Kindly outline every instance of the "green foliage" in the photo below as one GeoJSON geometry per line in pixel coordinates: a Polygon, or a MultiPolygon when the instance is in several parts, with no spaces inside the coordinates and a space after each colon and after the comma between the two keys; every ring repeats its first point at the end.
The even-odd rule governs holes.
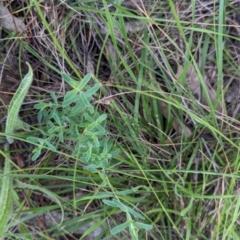
{"type": "Polygon", "coordinates": [[[29,141],[39,146],[33,150],[32,160],[36,160],[40,155],[43,149],[46,148],[54,152],[65,147],[73,158],[78,159],[82,162],[95,168],[104,167],[108,166],[109,161],[117,152],[112,151],[113,141],[107,136],[108,132],[105,130],[107,114],[100,114],[96,111],[91,103],[92,96],[98,91],[100,85],[96,84],[85,91],[83,89],[91,79],[91,75],[87,74],[79,83],[65,74],[62,75],[64,79],[73,89],[66,93],[63,99],[59,99],[52,91],[51,95],[52,101],[48,102],[41,101],[33,107],[38,110],[38,122],[41,123],[37,137],[28,137],[28,141],[29,141]]]}
{"type": "MultiPolygon", "coordinates": [[[[59,207],[51,205],[36,208],[31,195],[33,190],[42,192],[59,205],[58,199],[48,191],[38,188],[38,180],[59,196],[65,196],[63,205],[66,212],[63,224],[52,227],[47,226],[44,232],[33,227],[28,229],[26,219],[21,217],[21,224],[15,223],[9,226],[17,226],[21,233],[13,239],[37,237],[43,239],[53,239],[64,238],[66,233],[73,233],[83,226],[87,229],[81,237],[93,239],[89,234],[101,226],[102,232],[95,239],[239,239],[239,163],[240,159],[238,125],[239,115],[232,118],[223,111],[219,114],[215,114],[216,104],[224,103],[223,89],[227,94],[227,88],[238,79],[239,73],[238,48],[239,38],[235,33],[234,26],[238,25],[238,6],[232,1],[214,1],[205,8],[197,1],[192,1],[191,7],[179,4],[172,0],[166,1],[156,1],[151,5],[143,6],[148,1],[137,1],[132,7],[130,1],[114,1],[113,5],[106,1],[83,0],[71,2],[71,7],[66,3],[61,14],[58,10],[57,14],[61,19],[61,42],[57,33],[59,26],[46,18],[46,9],[42,8],[38,1],[34,0],[27,7],[28,13],[39,14],[35,25],[40,22],[49,37],[47,46],[41,37],[36,37],[34,44],[24,44],[24,55],[34,56],[41,67],[38,82],[44,82],[46,77],[51,78],[62,69],[62,64],[57,65],[62,59],[68,69],[80,78],[80,72],[89,69],[99,78],[110,76],[109,81],[101,86],[101,91],[111,93],[102,103],[107,105],[111,126],[118,137],[118,142],[123,152],[108,166],[109,160],[114,154],[112,141],[107,140],[106,115],[97,113],[91,102],[92,95],[98,96],[98,85],[89,88],[90,74],[80,81],[76,81],[63,73],[64,81],[72,87],[63,98],[52,92],[50,102],[39,102],[35,107],[38,112],[39,130],[32,131],[28,140],[36,146],[32,159],[37,159],[46,149],[57,154],[45,154],[39,164],[30,166],[19,175],[28,185],[18,184],[19,189],[31,188],[26,206],[33,206],[28,211],[40,216],[59,207]],[[58,155],[62,156],[62,160],[66,162],[66,156],[79,161],[57,164],[62,161],[52,161],[58,155]],[[189,91],[196,79],[199,87],[199,95],[196,99],[196,91],[189,91]],[[79,21],[74,12],[80,12],[84,19],[79,30],[79,21]],[[216,94],[214,102],[208,90],[209,85],[216,94]],[[183,136],[185,126],[189,126],[189,138],[183,136]],[[84,170],[78,167],[81,160],[86,166],[84,170]],[[114,224],[111,233],[117,236],[109,236],[109,227],[114,224]],[[51,186],[51,180],[56,180],[57,185],[51,186]],[[145,223],[153,223],[154,229],[146,234],[153,227],[145,223]],[[42,68],[47,71],[42,75],[42,68]],[[199,24],[200,18],[205,20],[199,24]],[[105,221],[109,217],[113,221],[105,221]]],[[[237,114],[239,102],[235,100],[226,107],[237,114]]],[[[14,138],[14,132],[5,132],[11,142],[14,138]]],[[[11,183],[8,178],[2,178],[6,187],[11,183]]],[[[9,192],[11,199],[14,203],[14,192],[9,192]]],[[[10,151],[6,150],[2,155],[6,158],[10,151]]],[[[7,206],[2,204],[4,213],[7,206]]],[[[3,170],[7,173],[7,164],[3,170]]],[[[21,60],[21,53],[17,59],[21,60]]]]}
{"type": "Polygon", "coordinates": [[[6,142],[4,145],[4,149],[5,153],[1,152],[5,159],[5,165],[3,171],[4,175],[1,180],[0,205],[1,206],[0,211],[0,237],[4,236],[8,229],[8,222],[10,215],[12,211],[12,201],[14,197],[15,193],[13,189],[13,180],[11,176],[8,175],[11,173],[11,160],[9,150],[9,145],[13,143],[14,139],[8,135],[12,135],[17,128],[17,124],[19,123],[19,116],[18,118],[19,111],[25,97],[32,82],[33,76],[33,72],[31,66],[27,63],[29,70],[27,74],[23,79],[20,84],[11,101],[8,110],[6,125],[5,129],[5,133],[7,136],[6,142]]]}
{"type": "MultiPolygon", "coordinates": [[[[38,110],[38,117],[39,126],[38,136],[32,137],[28,137],[28,141],[38,146],[33,151],[32,159],[35,160],[40,156],[42,150],[46,148],[54,152],[67,150],[72,158],[79,160],[85,164],[85,169],[91,172],[96,172],[102,180],[102,186],[112,186],[104,170],[109,166],[109,160],[119,152],[113,150],[113,141],[109,139],[106,127],[107,114],[98,114],[91,103],[92,96],[100,89],[98,83],[84,91],[84,89],[91,79],[91,75],[87,74],[79,83],[65,74],[61,74],[64,79],[73,89],[67,92],[64,98],[58,98],[52,91],[51,96],[51,101],[47,102],[41,101],[33,107],[38,110]],[[101,172],[98,168],[102,168],[101,172]]],[[[137,219],[144,220],[143,216],[130,207],[127,206],[117,199],[108,200],[103,198],[103,201],[106,205],[117,208],[126,213],[127,221],[123,224],[117,226],[112,229],[111,233],[116,234],[128,227],[131,235],[134,239],[138,239],[138,234],[137,229],[141,229],[150,230],[153,226],[133,220],[133,218],[137,219]]]]}
{"type": "Polygon", "coordinates": [[[13,144],[14,140],[11,136],[8,136],[13,134],[15,130],[23,128],[23,129],[28,130],[28,125],[23,123],[19,118],[18,116],[20,108],[26,95],[27,94],[33,80],[33,71],[29,63],[27,63],[29,70],[26,76],[24,77],[19,86],[10,103],[8,110],[6,126],[5,132],[7,135],[7,140],[9,144],[13,144]]]}
{"type": "Polygon", "coordinates": [[[117,234],[122,231],[126,228],[128,227],[131,235],[134,240],[138,240],[138,233],[137,229],[151,230],[152,228],[152,226],[148,224],[146,224],[133,220],[133,218],[142,220],[145,218],[140,214],[136,212],[136,211],[122,203],[120,200],[114,199],[110,200],[104,199],[102,201],[107,205],[113,207],[118,208],[122,211],[126,213],[126,217],[127,221],[115,227],[111,230],[111,234],[113,235],[117,234]]]}
{"type": "Polygon", "coordinates": [[[0,236],[3,236],[6,232],[8,228],[7,224],[8,224],[9,217],[12,211],[12,195],[13,189],[12,178],[7,174],[10,174],[11,168],[10,155],[8,151],[9,151],[9,145],[7,142],[4,147],[5,148],[4,150],[8,153],[4,154],[1,150],[1,154],[5,157],[4,177],[3,175],[1,183],[0,202],[1,207],[0,210],[0,236]]]}
{"type": "MultiPolygon", "coordinates": [[[[7,136],[4,146],[4,152],[0,150],[1,155],[3,155],[5,159],[5,165],[3,171],[3,176],[1,180],[0,205],[1,206],[0,211],[0,238],[4,236],[8,231],[9,226],[8,223],[10,216],[12,212],[12,205],[14,201],[19,200],[17,195],[15,191],[15,187],[29,189],[37,190],[41,191],[58,203],[61,208],[62,212],[62,219],[64,214],[62,205],[60,201],[56,195],[48,190],[42,187],[37,186],[33,186],[30,184],[23,183],[15,179],[16,185],[13,184],[13,177],[9,176],[11,172],[11,158],[9,150],[9,145],[14,142],[14,138],[11,136],[7,136]]],[[[12,135],[16,129],[19,129],[19,120],[20,124],[23,128],[28,124],[21,122],[18,116],[20,108],[22,104],[30,86],[32,82],[33,74],[31,66],[27,63],[29,70],[27,74],[23,79],[13,97],[9,106],[8,111],[5,134],[7,135],[10,134],[12,135]]]]}

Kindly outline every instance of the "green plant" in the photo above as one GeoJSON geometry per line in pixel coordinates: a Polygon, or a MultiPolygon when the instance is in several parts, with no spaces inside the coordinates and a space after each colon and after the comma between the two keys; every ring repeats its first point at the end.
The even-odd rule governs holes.
{"type": "MultiPolygon", "coordinates": [[[[86,229],[79,239],[133,239],[137,233],[139,239],[240,239],[239,226],[239,171],[240,166],[239,135],[239,49],[240,38],[237,29],[239,25],[239,7],[236,1],[211,1],[206,5],[199,1],[191,1],[191,6],[180,1],[169,0],[165,1],[153,0],[150,5],[145,1],[70,1],[57,7],[53,4],[42,8],[45,2],[33,0],[26,6],[13,8],[13,12],[27,19],[32,15],[36,16],[28,27],[34,41],[24,43],[25,39],[15,34],[4,32],[2,39],[1,49],[5,59],[19,59],[19,71],[23,57],[40,67],[35,69],[37,87],[34,91],[37,101],[41,100],[43,86],[53,91],[50,101],[46,99],[42,103],[46,105],[46,112],[39,113],[39,127],[25,134],[32,138],[28,138],[36,149],[32,156],[42,161],[30,163],[27,168],[21,169],[21,176],[25,183],[42,184],[59,196],[64,196],[65,219],[62,225],[47,226],[44,232],[37,224],[28,229],[29,219],[35,216],[28,216],[28,220],[19,215],[26,211],[36,216],[46,215],[59,208],[46,201],[43,208],[32,196],[32,191],[25,192],[27,198],[23,203],[28,209],[21,210],[10,219],[18,219],[19,233],[11,232],[13,239],[32,239],[26,235],[34,234],[32,238],[50,239],[67,238],[66,234],[76,234],[82,225],[86,229]],[[112,146],[118,143],[122,153],[113,158],[101,167],[96,157],[95,161],[77,152],[79,141],[70,139],[74,134],[69,128],[73,129],[73,120],[60,123],[67,128],[60,131],[61,127],[54,118],[60,118],[63,110],[74,108],[78,100],[63,108],[62,82],[59,76],[63,67],[82,80],[81,73],[88,71],[101,80],[101,93],[97,92],[93,95],[107,109],[108,117],[100,123],[103,128],[109,127],[114,130],[116,140],[112,146]],[[142,219],[130,213],[129,207],[147,219],[143,222],[152,224],[154,228],[148,232],[138,227],[142,219]],[[91,235],[100,225],[102,231],[96,238],[91,235]],[[53,118],[48,117],[55,107],[57,114],[53,118]],[[10,51],[12,42],[19,43],[10,51]],[[225,104],[224,98],[229,92],[230,96],[225,104]],[[110,236],[109,224],[112,234],[119,232],[116,236],[110,236]],[[106,98],[101,99],[102,94],[108,93],[106,98]],[[54,88],[50,79],[54,79],[54,88]],[[57,184],[51,185],[52,180],[57,184]]],[[[85,151],[94,151],[95,144],[92,138],[85,151]]],[[[8,150],[2,153],[11,164],[8,150]]],[[[99,142],[109,135],[96,136],[99,142]]],[[[8,135],[13,138],[18,137],[14,132],[8,135]]],[[[13,150],[21,153],[22,148],[13,150]]],[[[13,183],[17,184],[13,170],[14,177],[13,183]]],[[[5,173],[3,177],[13,176],[5,173]]],[[[17,226],[14,221],[10,226],[17,226]]],[[[90,117],[95,114],[87,112],[90,117]]],[[[85,91],[90,88],[86,84],[85,91]]],[[[84,127],[78,131],[83,133],[84,127]]]]}
{"type": "Polygon", "coordinates": [[[39,126],[38,137],[28,137],[27,139],[32,143],[38,144],[37,148],[34,149],[32,159],[35,160],[39,157],[43,149],[47,148],[53,151],[61,150],[65,149],[74,159],[78,159],[82,162],[95,168],[104,168],[108,166],[108,160],[118,153],[112,150],[113,142],[107,135],[108,133],[105,128],[107,115],[105,114],[99,114],[90,103],[93,96],[99,89],[99,85],[97,84],[85,91],[83,89],[91,79],[91,75],[87,74],[79,83],[65,74],[62,75],[64,79],[73,89],[65,95],[62,101],[56,96],[54,92],[51,93],[52,101],[47,103],[42,101],[36,104],[34,108],[38,110],[38,116],[39,126]]]}
{"type": "Polygon", "coordinates": [[[61,203],[56,195],[48,190],[42,187],[24,183],[14,178],[10,175],[12,170],[11,167],[11,158],[9,150],[10,146],[14,141],[14,131],[21,129],[25,130],[29,130],[29,124],[22,122],[19,118],[19,111],[22,104],[32,82],[33,78],[33,72],[31,67],[29,63],[27,63],[29,70],[27,74],[23,79],[20,84],[11,101],[8,109],[6,125],[5,131],[6,139],[0,139],[4,144],[4,151],[0,150],[0,153],[4,156],[5,160],[3,172],[3,176],[0,182],[1,183],[0,202],[0,236],[3,237],[8,231],[9,226],[8,223],[10,216],[12,212],[12,206],[14,202],[17,206],[19,201],[18,196],[15,191],[15,188],[20,188],[37,190],[41,191],[47,195],[52,199],[58,203],[61,208],[63,220],[64,212],[61,203]]]}
{"type": "Polygon", "coordinates": [[[119,208],[122,211],[126,213],[126,217],[127,221],[115,227],[111,230],[111,234],[115,235],[127,228],[129,228],[129,231],[131,235],[134,240],[138,240],[138,234],[137,230],[139,229],[150,230],[152,229],[152,226],[148,224],[146,224],[133,220],[133,218],[144,220],[144,217],[131,208],[122,203],[120,200],[114,198],[111,200],[103,199],[103,202],[107,205],[115,208],[119,208]]]}
{"type": "MultiPolygon", "coordinates": [[[[67,151],[72,158],[80,161],[85,164],[85,169],[93,173],[97,173],[102,180],[102,186],[108,186],[113,189],[105,171],[106,168],[110,166],[108,161],[113,157],[118,155],[119,151],[113,149],[113,141],[107,136],[106,123],[107,115],[98,113],[91,103],[92,96],[99,90],[99,85],[96,84],[84,91],[84,89],[91,79],[91,75],[87,74],[80,82],[74,80],[66,74],[61,74],[64,79],[73,89],[66,93],[63,99],[57,97],[54,92],[51,92],[52,102],[48,102],[41,101],[33,107],[38,110],[39,133],[39,137],[28,137],[27,140],[34,144],[38,145],[33,151],[32,160],[36,160],[40,155],[43,149],[47,148],[55,152],[59,151],[62,152],[67,151]]],[[[137,229],[141,229],[150,230],[153,226],[135,221],[132,216],[143,221],[144,217],[131,208],[122,203],[120,200],[114,199],[111,200],[103,199],[104,203],[109,206],[118,208],[122,211],[126,213],[126,222],[117,226],[112,229],[111,233],[116,234],[128,227],[131,235],[134,239],[138,239],[137,229]]]]}
{"type": "Polygon", "coordinates": [[[13,97],[11,101],[9,106],[5,130],[6,138],[4,145],[4,149],[5,153],[1,151],[1,153],[5,159],[5,164],[3,172],[4,176],[3,175],[1,183],[0,204],[1,205],[0,212],[0,236],[3,236],[7,229],[7,225],[9,217],[12,211],[12,198],[15,193],[13,189],[13,180],[11,176],[8,175],[11,173],[11,160],[9,150],[9,145],[14,142],[14,138],[11,136],[18,127],[19,118],[18,115],[21,106],[31,84],[33,78],[33,74],[31,66],[27,63],[29,70],[28,74],[25,77],[20,84],[20,85],[13,97]]]}

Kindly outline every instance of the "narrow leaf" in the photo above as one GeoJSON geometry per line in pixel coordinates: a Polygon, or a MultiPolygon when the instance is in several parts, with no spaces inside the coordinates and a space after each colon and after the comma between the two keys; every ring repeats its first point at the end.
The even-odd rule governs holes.
{"type": "Polygon", "coordinates": [[[55,112],[53,115],[53,119],[54,119],[60,127],[62,124],[58,114],[55,112]]]}
{"type": "Polygon", "coordinates": [[[51,151],[55,152],[56,150],[56,149],[50,142],[46,141],[45,142],[46,144],[51,151]]]}
{"type": "Polygon", "coordinates": [[[92,164],[86,166],[82,169],[89,171],[89,172],[94,173],[98,171],[97,166],[98,165],[92,164]]]}
{"type": "Polygon", "coordinates": [[[91,114],[95,113],[94,112],[94,109],[92,105],[91,105],[89,101],[85,95],[85,93],[80,93],[79,98],[80,96],[80,100],[81,100],[83,105],[87,108],[88,108],[91,114]]]}
{"type": "Polygon", "coordinates": [[[127,221],[115,227],[111,230],[111,234],[114,235],[122,231],[129,226],[130,222],[131,221],[127,221]]]}
{"type": "Polygon", "coordinates": [[[100,122],[104,121],[107,117],[107,114],[102,114],[101,117],[100,115],[96,121],[100,123],[100,122]]]}
{"type": "Polygon", "coordinates": [[[102,199],[103,203],[109,206],[113,207],[117,207],[117,205],[111,200],[103,199],[103,201],[102,199]]]}
{"type": "Polygon", "coordinates": [[[64,98],[62,105],[62,107],[64,107],[68,106],[78,100],[79,97],[78,92],[75,88],[74,90],[72,90],[68,92],[67,93],[64,98]]]}
{"type": "Polygon", "coordinates": [[[57,104],[58,104],[57,98],[55,92],[50,92],[50,94],[56,105],[57,104]]]}
{"type": "Polygon", "coordinates": [[[82,235],[80,240],[85,239],[86,239],[85,236],[88,236],[90,233],[96,231],[94,232],[98,231],[99,227],[104,223],[105,219],[100,220],[102,221],[98,221],[91,226],[92,227],[87,228],[87,229],[82,235]]]}
{"type": "Polygon", "coordinates": [[[41,148],[37,148],[37,152],[36,150],[32,157],[32,159],[31,157],[32,161],[36,161],[39,157],[41,153],[41,148]]]}
{"type": "Polygon", "coordinates": [[[112,197],[112,193],[104,192],[98,192],[100,193],[95,193],[97,194],[81,197],[80,197],[79,201],[93,200],[98,199],[104,199],[110,197],[112,197]]]}
{"type": "Polygon", "coordinates": [[[78,87],[78,82],[73,79],[65,73],[63,73],[61,74],[63,79],[74,89],[77,89],[78,87]]]}
{"type": "Polygon", "coordinates": [[[93,96],[93,94],[94,94],[98,91],[100,87],[99,84],[95,84],[94,86],[89,89],[85,92],[86,97],[89,98],[93,96]]]}
{"type": "Polygon", "coordinates": [[[10,156],[9,151],[9,147],[8,143],[4,145],[4,149],[6,152],[7,153],[3,153],[0,149],[0,152],[5,158],[4,175],[2,179],[2,183],[3,183],[1,187],[0,198],[0,236],[3,236],[3,233],[6,232],[6,228],[12,209],[12,199],[11,195],[12,189],[12,178],[9,176],[7,175],[10,173],[11,169],[10,156]]]}
{"type": "Polygon", "coordinates": [[[38,138],[36,137],[27,137],[27,141],[31,142],[32,143],[39,143],[38,138]]]}
{"type": "MultiPolygon", "coordinates": [[[[7,119],[6,124],[6,129],[5,131],[6,135],[13,135],[15,129],[18,122],[17,122],[19,111],[25,97],[28,92],[29,88],[31,85],[33,78],[33,72],[31,67],[29,63],[25,63],[28,65],[29,69],[28,73],[26,75],[21,82],[11,101],[9,106],[7,119]]],[[[7,140],[11,145],[14,141],[14,140],[11,136],[7,136],[7,140]]]]}
{"type": "Polygon", "coordinates": [[[128,212],[128,207],[124,204],[118,200],[116,199],[111,200],[114,202],[116,206],[124,212],[128,212]]]}
{"type": "Polygon", "coordinates": [[[37,109],[42,111],[44,109],[50,105],[47,103],[45,103],[41,101],[41,102],[38,103],[34,105],[34,109],[37,109]]]}
{"type": "Polygon", "coordinates": [[[78,85],[78,90],[80,91],[87,85],[91,78],[91,74],[89,72],[88,74],[84,76],[84,77],[80,82],[78,85]]]}
{"type": "Polygon", "coordinates": [[[74,107],[71,109],[71,116],[74,116],[81,113],[85,110],[85,106],[83,104],[81,100],[78,100],[74,107]]]}
{"type": "Polygon", "coordinates": [[[134,210],[132,208],[128,207],[128,212],[131,214],[136,218],[137,218],[144,220],[145,219],[142,215],[138,213],[134,210]]]}
{"type": "Polygon", "coordinates": [[[151,230],[153,228],[152,225],[146,224],[139,222],[134,222],[134,226],[140,229],[149,230],[151,230]]]}

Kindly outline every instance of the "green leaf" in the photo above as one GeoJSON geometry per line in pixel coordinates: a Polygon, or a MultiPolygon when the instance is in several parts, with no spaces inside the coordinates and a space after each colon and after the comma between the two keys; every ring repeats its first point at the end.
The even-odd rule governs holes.
{"type": "Polygon", "coordinates": [[[50,120],[49,113],[49,111],[45,109],[42,111],[43,117],[44,119],[49,120],[50,120]]]}
{"type": "Polygon", "coordinates": [[[190,211],[192,208],[192,207],[194,199],[192,196],[191,199],[187,207],[181,210],[183,211],[180,212],[180,216],[186,217],[185,216],[189,210],[190,211]]]}
{"type": "Polygon", "coordinates": [[[98,126],[100,124],[96,122],[92,122],[94,123],[90,123],[87,127],[88,131],[92,130],[98,126]]]}
{"type": "Polygon", "coordinates": [[[52,135],[56,132],[58,132],[58,127],[54,126],[50,126],[52,127],[48,129],[47,133],[52,135]]]}
{"type": "Polygon", "coordinates": [[[53,119],[56,121],[59,126],[63,126],[62,125],[59,115],[55,112],[53,115],[53,119]]]}
{"type": "Polygon", "coordinates": [[[34,239],[32,237],[32,235],[30,231],[27,226],[23,223],[19,223],[18,226],[19,232],[20,230],[21,237],[22,239],[26,240],[30,240],[34,239]]]}
{"type": "Polygon", "coordinates": [[[33,78],[33,72],[31,67],[29,63],[27,63],[29,70],[28,72],[21,82],[11,101],[8,109],[8,113],[7,118],[5,132],[8,143],[11,144],[15,141],[14,140],[11,136],[16,128],[18,124],[18,116],[20,108],[26,95],[27,94],[32,82],[33,78]]]}
{"type": "Polygon", "coordinates": [[[57,98],[55,92],[50,92],[50,94],[56,105],[57,104],[58,104],[57,98]]]}
{"type": "Polygon", "coordinates": [[[45,139],[39,138],[38,139],[39,144],[43,146],[45,141],[45,139]]]}
{"type": "Polygon", "coordinates": [[[116,191],[116,194],[121,196],[125,196],[129,194],[135,193],[134,189],[135,188],[121,191],[116,191]]]}
{"type": "Polygon", "coordinates": [[[94,135],[93,134],[92,138],[96,147],[99,148],[100,146],[100,144],[98,138],[94,135]]]}
{"type": "Polygon", "coordinates": [[[85,75],[83,79],[82,80],[78,82],[79,81],[76,81],[69,76],[65,73],[63,73],[61,74],[64,80],[74,89],[78,91],[80,91],[87,85],[91,78],[91,74],[89,74],[85,75]]]}
{"type": "Polygon", "coordinates": [[[112,193],[104,192],[99,192],[93,195],[92,194],[87,196],[80,197],[79,201],[93,200],[94,198],[94,200],[97,199],[104,199],[110,197],[112,197],[113,194],[112,193]]]}
{"type": "Polygon", "coordinates": [[[82,154],[80,160],[85,163],[88,163],[91,157],[91,156],[92,155],[87,152],[86,152],[82,154]]]}
{"type": "Polygon", "coordinates": [[[77,92],[78,92],[77,88],[78,90],[78,84],[80,84],[65,73],[63,73],[61,74],[63,79],[75,90],[77,90],[77,92]]]}
{"type": "Polygon", "coordinates": [[[98,169],[97,165],[93,164],[91,164],[86,166],[83,168],[83,169],[88,171],[92,173],[96,173],[98,171],[97,167],[98,169]]]}
{"type": "Polygon", "coordinates": [[[56,149],[50,142],[46,141],[45,142],[46,144],[51,151],[56,152],[57,150],[56,149]]]}
{"type": "Polygon", "coordinates": [[[92,106],[87,98],[84,93],[81,92],[79,96],[81,101],[82,101],[82,103],[85,107],[89,109],[90,113],[93,114],[94,113],[94,109],[93,106],[92,106]]]}
{"type": "Polygon", "coordinates": [[[41,110],[41,111],[47,107],[49,107],[49,104],[41,101],[40,102],[34,105],[34,109],[36,109],[41,110]]]}
{"type": "Polygon", "coordinates": [[[121,232],[128,227],[129,227],[130,221],[127,221],[113,228],[110,232],[112,235],[119,234],[117,233],[121,232]]]}
{"type": "Polygon", "coordinates": [[[91,160],[92,152],[92,146],[89,145],[93,145],[92,144],[88,142],[87,145],[88,143],[88,150],[83,154],[84,160],[85,162],[89,162],[90,158],[91,160]]]}
{"type": "Polygon", "coordinates": [[[138,213],[134,210],[132,208],[128,207],[128,212],[131,214],[136,218],[137,218],[144,220],[145,219],[142,215],[138,213]]]}
{"type": "Polygon", "coordinates": [[[59,136],[58,136],[60,141],[63,143],[64,141],[64,135],[63,130],[62,128],[59,132],[59,136]]]}
{"type": "Polygon", "coordinates": [[[54,115],[54,113],[55,115],[57,110],[56,106],[53,105],[51,108],[51,113],[50,111],[49,118],[52,119],[54,115]]]}
{"type": "Polygon", "coordinates": [[[124,212],[128,212],[128,207],[124,204],[118,200],[116,199],[111,200],[114,202],[116,206],[124,212]]]}
{"type": "Polygon", "coordinates": [[[107,116],[107,114],[101,114],[103,115],[99,116],[97,120],[95,121],[99,123],[100,123],[105,120],[106,120],[107,116]]]}
{"type": "Polygon", "coordinates": [[[32,143],[39,143],[38,138],[36,137],[27,137],[27,141],[31,142],[32,143]]]}
{"type": "Polygon", "coordinates": [[[7,232],[7,225],[10,215],[12,211],[12,198],[11,193],[13,188],[12,183],[12,177],[8,176],[9,173],[10,175],[11,169],[11,163],[9,151],[9,145],[7,142],[4,146],[4,151],[5,149],[6,153],[3,153],[0,149],[0,153],[5,157],[5,164],[4,169],[3,171],[4,175],[2,178],[1,190],[0,195],[0,236],[4,236],[4,232],[7,232]]]}
{"type": "Polygon", "coordinates": [[[85,108],[85,107],[82,102],[81,100],[78,100],[74,107],[72,108],[71,112],[71,116],[74,116],[83,112],[84,112],[85,108]]]}
{"type": "Polygon", "coordinates": [[[84,115],[85,119],[92,123],[93,121],[94,123],[95,119],[87,113],[84,113],[84,115]]]}
{"type": "Polygon", "coordinates": [[[87,236],[92,232],[98,230],[101,225],[102,227],[103,222],[104,224],[105,219],[100,220],[102,221],[96,221],[96,223],[95,223],[85,231],[82,235],[80,240],[85,239],[86,239],[85,236],[87,236]]]}
{"type": "MultiPolygon", "coordinates": [[[[53,123],[52,121],[47,121],[48,127],[51,128],[56,128],[56,127],[53,123]]],[[[48,131],[49,131],[49,130],[48,129],[48,131]]]]}
{"type": "Polygon", "coordinates": [[[91,74],[89,73],[85,75],[83,79],[82,79],[78,85],[78,90],[80,91],[87,85],[91,78],[91,74]]]}
{"type": "Polygon", "coordinates": [[[42,148],[41,150],[41,148],[36,148],[38,149],[34,149],[36,150],[31,159],[33,160],[31,161],[34,161],[38,159],[41,153],[42,148]]]}
{"type": "Polygon", "coordinates": [[[79,99],[79,95],[77,90],[75,89],[73,90],[72,90],[68,92],[67,93],[64,97],[63,104],[62,102],[62,107],[64,108],[68,106],[73,103],[79,99]]]}
{"type": "Polygon", "coordinates": [[[37,115],[38,124],[39,122],[40,124],[43,118],[43,114],[42,111],[39,111],[37,115]]]}
{"type": "Polygon", "coordinates": [[[101,159],[109,159],[113,156],[112,155],[107,153],[108,154],[104,153],[101,153],[100,155],[101,159]]]}
{"type": "Polygon", "coordinates": [[[111,151],[112,158],[113,157],[115,157],[119,155],[121,151],[119,150],[121,149],[117,149],[113,151],[111,151]]]}
{"type": "Polygon", "coordinates": [[[135,222],[133,223],[135,227],[140,228],[138,229],[151,230],[153,228],[152,225],[146,224],[139,222],[135,222]]]}
{"type": "Polygon", "coordinates": [[[94,94],[98,91],[100,87],[99,84],[95,84],[94,86],[89,89],[85,92],[85,96],[88,98],[92,97],[93,95],[94,94]]]}
{"type": "Polygon", "coordinates": [[[109,152],[112,147],[113,142],[108,140],[110,139],[108,138],[107,137],[104,141],[103,149],[103,153],[105,153],[105,154],[109,152]]]}
{"type": "Polygon", "coordinates": [[[96,124],[96,126],[97,130],[103,133],[103,134],[107,134],[109,132],[105,131],[107,130],[103,128],[100,124],[96,124]]]}
{"type": "Polygon", "coordinates": [[[130,222],[129,227],[129,231],[133,239],[134,240],[138,240],[138,234],[135,227],[132,222],[130,222]]]}
{"type": "Polygon", "coordinates": [[[103,199],[102,202],[107,205],[113,207],[117,207],[116,203],[111,200],[103,199]]]}

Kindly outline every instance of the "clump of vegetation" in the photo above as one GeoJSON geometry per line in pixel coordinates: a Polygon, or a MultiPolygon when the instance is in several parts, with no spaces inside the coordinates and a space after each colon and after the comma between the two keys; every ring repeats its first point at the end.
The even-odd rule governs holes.
{"type": "MultiPolygon", "coordinates": [[[[63,74],[64,79],[73,89],[64,96],[62,103],[59,103],[55,93],[51,93],[53,102],[46,103],[42,101],[33,106],[38,110],[38,123],[44,122],[38,130],[42,136],[41,138],[35,137],[28,137],[27,139],[30,143],[39,145],[33,151],[32,161],[34,161],[38,159],[42,151],[46,148],[54,152],[63,151],[63,147],[59,150],[58,148],[59,144],[65,144],[70,140],[72,147],[66,148],[71,157],[86,164],[86,169],[92,172],[98,172],[103,181],[103,185],[108,185],[109,181],[105,172],[105,168],[109,167],[109,160],[118,154],[118,151],[112,152],[112,143],[107,136],[107,132],[103,123],[107,117],[106,113],[101,115],[95,111],[90,101],[99,88],[97,84],[85,91],[84,88],[91,79],[90,73],[84,77],[81,82],[77,82],[65,74],[63,74]],[[97,170],[101,167],[101,171],[97,170]]],[[[6,175],[2,181],[2,186],[0,204],[2,207],[0,213],[1,219],[0,232],[1,236],[5,236],[9,228],[8,223],[9,216],[12,212],[13,204],[12,199],[16,194],[13,185],[13,179],[9,175],[11,171],[9,148],[9,144],[13,144],[14,140],[12,136],[15,130],[21,127],[25,130],[26,123],[23,124],[18,115],[20,108],[32,82],[33,76],[32,69],[29,64],[29,72],[22,81],[11,102],[9,107],[5,132],[6,136],[6,140],[4,144],[4,150],[7,154],[2,153],[5,158],[5,165],[3,173],[6,175]]],[[[124,204],[118,199],[108,200],[103,198],[103,202],[108,206],[118,208],[122,211],[126,212],[127,218],[126,222],[112,229],[111,233],[116,234],[128,227],[131,235],[134,239],[138,239],[138,233],[135,229],[143,229],[150,230],[153,226],[139,222],[135,222],[132,218],[132,214],[135,218],[144,219],[144,217],[132,209],[124,204]]],[[[45,189],[36,187],[31,185],[16,181],[15,187],[33,189],[42,191],[54,199],[62,207],[60,202],[56,196],[45,189]]],[[[104,198],[114,196],[110,194],[104,198]]],[[[30,130],[29,125],[27,130],[30,130]]]]}
{"type": "Polygon", "coordinates": [[[91,165],[96,168],[109,166],[109,160],[115,154],[111,152],[113,143],[107,136],[107,132],[105,128],[107,115],[96,112],[90,102],[93,96],[99,88],[97,84],[85,91],[83,89],[91,79],[91,74],[86,75],[79,83],[65,74],[63,76],[65,80],[73,89],[73,90],[67,92],[62,102],[58,100],[54,92],[50,92],[53,102],[45,102],[41,101],[33,107],[38,110],[37,116],[39,124],[39,130],[41,138],[33,137],[28,137],[28,141],[40,144],[37,148],[33,150],[34,154],[32,160],[38,159],[44,147],[57,152],[57,148],[61,148],[63,152],[69,152],[71,156],[86,164],[91,165]],[[70,145],[65,143],[70,142],[70,145]]]}
{"type": "Polygon", "coordinates": [[[1,38],[0,75],[2,79],[0,88],[2,125],[7,125],[4,133],[12,143],[9,150],[5,146],[1,152],[5,162],[2,174],[2,183],[8,178],[12,191],[8,192],[14,203],[10,218],[5,213],[5,238],[46,239],[157,239],[239,239],[239,206],[238,202],[239,184],[239,117],[240,113],[239,92],[240,61],[239,42],[240,7],[237,1],[193,1],[189,2],[168,0],[94,1],[40,1],[5,1],[0,5],[1,38]],[[27,124],[21,124],[22,130],[13,130],[5,121],[12,106],[9,100],[15,93],[20,81],[27,73],[25,61],[29,62],[33,69],[33,82],[19,111],[19,116],[27,124]]]}

